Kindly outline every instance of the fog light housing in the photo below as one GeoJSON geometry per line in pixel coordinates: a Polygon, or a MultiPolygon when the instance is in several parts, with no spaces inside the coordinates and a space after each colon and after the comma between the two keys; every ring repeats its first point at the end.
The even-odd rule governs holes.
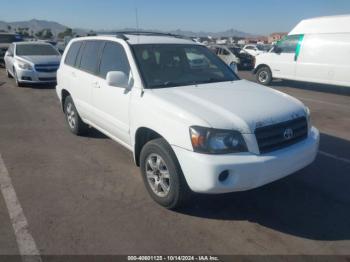
{"type": "Polygon", "coordinates": [[[224,182],[227,180],[230,174],[228,170],[224,170],[226,171],[221,172],[218,177],[219,182],[223,183],[224,182]]]}

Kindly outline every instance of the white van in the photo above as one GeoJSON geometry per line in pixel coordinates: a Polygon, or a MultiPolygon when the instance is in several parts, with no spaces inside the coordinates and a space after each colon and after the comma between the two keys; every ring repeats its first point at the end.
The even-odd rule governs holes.
{"type": "Polygon", "coordinates": [[[350,86],[350,15],[342,15],[309,19],[301,21],[297,26],[268,53],[262,54],[256,57],[256,63],[254,71],[260,84],[268,85],[275,78],[336,85],[345,86],[350,86]]]}

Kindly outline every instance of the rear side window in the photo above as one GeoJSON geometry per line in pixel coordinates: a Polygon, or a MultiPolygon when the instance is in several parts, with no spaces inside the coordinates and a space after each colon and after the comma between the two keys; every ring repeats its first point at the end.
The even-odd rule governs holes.
{"type": "Polygon", "coordinates": [[[82,44],[82,41],[78,41],[80,42],[75,42],[71,45],[69,50],[66,56],[65,63],[66,64],[72,66],[74,66],[76,61],[77,55],[82,44]]]}
{"type": "Polygon", "coordinates": [[[107,42],[104,48],[101,59],[99,74],[102,78],[106,78],[107,73],[111,71],[121,71],[125,73],[125,74],[129,76],[130,68],[126,54],[123,47],[119,44],[110,42],[107,42]]]}
{"type": "Polygon", "coordinates": [[[100,52],[101,47],[104,42],[102,41],[87,41],[86,43],[85,41],[84,50],[83,48],[80,64],[80,69],[86,71],[90,73],[96,74],[97,71],[99,58],[100,52]]]}

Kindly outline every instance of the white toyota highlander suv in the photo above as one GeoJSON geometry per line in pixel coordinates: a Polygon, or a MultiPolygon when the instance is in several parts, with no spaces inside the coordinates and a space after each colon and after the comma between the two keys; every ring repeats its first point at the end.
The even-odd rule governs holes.
{"type": "Polygon", "coordinates": [[[163,206],[172,209],[178,207],[186,201],[191,192],[216,194],[248,190],[267,184],[291,174],[305,167],[314,161],[318,151],[319,141],[319,131],[311,125],[309,110],[298,100],[278,91],[240,79],[230,68],[206,47],[176,36],[142,32],[125,32],[112,36],[85,37],[71,40],[64,54],[57,75],[57,92],[70,130],[77,135],[83,135],[89,127],[94,127],[133,152],[135,162],[140,168],[147,189],[154,200],[163,206]],[[197,63],[190,60],[194,57],[206,62],[197,63]]]}

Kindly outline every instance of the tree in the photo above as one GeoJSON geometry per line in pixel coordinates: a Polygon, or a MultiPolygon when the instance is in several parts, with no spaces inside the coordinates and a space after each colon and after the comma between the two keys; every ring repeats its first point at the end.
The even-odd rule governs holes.
{"type": "Polygon", "coordinates": [[[70,28],[66,28],[65,31],[59,33],[58,36],[59,39],[63,39],[67,36],[68,36],[72,37],[73,35],[73,30],[70,28]]]}
{"type": "Polygon", "coordinates": [[[34,35],[37,37],[43,39],[51,39],[53,36],[51,29],[44,29],[40,31],[39,31],[34,35]]]}

